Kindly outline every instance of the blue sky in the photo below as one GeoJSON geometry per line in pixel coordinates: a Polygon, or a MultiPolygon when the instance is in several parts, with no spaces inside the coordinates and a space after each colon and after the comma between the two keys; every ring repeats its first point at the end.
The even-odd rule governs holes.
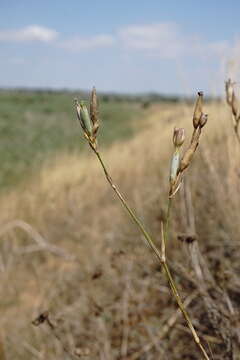
{"type": "Polygon", "coordinates": [[[0,0],[0,64],[1,68],[0,87],[24,86],[29,87],[77,88],[88,89],[94,85],[101,91],[136,92],[154,91],[169,94],[192,94],[199,88],[210,94],[218,94],[222,91],[224,78],[229,75],[239,80],[238,68],[240,64],[240,29],[239,25],[240,1],[183,1],[148,1],[124,0],[118,1],[94,0],[90,1],[72,0],[67,1],[43,0],[39,1],[13,0],[0,0]]]}

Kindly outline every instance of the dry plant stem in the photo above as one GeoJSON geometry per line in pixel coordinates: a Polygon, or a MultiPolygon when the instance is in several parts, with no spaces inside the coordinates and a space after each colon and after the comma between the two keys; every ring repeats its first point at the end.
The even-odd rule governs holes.
{"type": "Polygon", "coordinates": [[[236,125],[235,127],[234,125],[234,129],[236,136],[236,137],[240,145],[240,136],[238,130],[238,125],[236,125]]]}
{"type": "MultiPolygon", "coordinates": [[[[90,146],[96,155],[104,171],[106,178],[110,185],[133,220],[139,228],[143,234],[149,245],[160,262],[163,267],[173,295],[174,296],[179,307],[184,317],[191,332],[195,342],[201,351],[203,355],[206,360],[210,360],[204,348],[201,343],[199,338],[193,326],[190,318],[186,310],[178,292],[175,282],[172,276],[165,258],[159,251],[151,237],[145,229],[144,226],[134,213],[125,200],[113,182],[108,172],[100,154],[96,148],[93,144],[89,143],[90,146]]],[[[168,207],[167,224],[167,231],[168,233],[169,219],[170,217],[171,199],[169,199],[168,207]]],[[[166,238],[165,240],[166,233],[166,229],[164,233],[163,231],[163,236],[162,240],[164,243],[164,247],[165,249],[166,238]]]]}

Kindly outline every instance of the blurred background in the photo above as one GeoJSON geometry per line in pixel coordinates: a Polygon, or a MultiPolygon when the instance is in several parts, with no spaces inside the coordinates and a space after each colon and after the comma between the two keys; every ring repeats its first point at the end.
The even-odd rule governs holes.
{"type": "Polygon", "coordinates": [[[99,102],[100,126],[98,139],[99,147],[113,178],[159,245],[161,224],[166,218],[169,181],[169,165],[173,151],[172,136],[174,126],[185,127],[187,148],[193,130],[192,119],[197,91],[204,91],[204,110],[210,117],[202,134],[200,144],[183,186],[174,199],[172,211],[168,257],[175,279],[210,358],[219,359],[240,359],[239,300],[239,238],[240,232],[239,205],[240,175],[239,171],[240,145],[232,120],[239,122],[240,41],[239,20],[240,2],[233,0],[228,2],[210,1],[111,1],[8,1],[2,0],[0,4],[0,164],[0,275],[1,279],[0,360],[17,359],[75,359],[82,357],[92,359],[201,359],[200,354],[183,319],[178,313],[163,273],[138,231],[127,216],[106,182],[101,169],[82,134],[76,115],[73,98],[89,101],[91,88],[96,85],[99,102]],[[204,269],[208,269],[209,288],[204,296],[192,263],[190,244],[181,240],[190,232],[197,238],[204,269]],[[225,101],[225,81],[230,78],[234,81],[235,100],[233,108],[225,101]],[[50,315],[37,328],[31,322],[45,311],[50,315]]]}

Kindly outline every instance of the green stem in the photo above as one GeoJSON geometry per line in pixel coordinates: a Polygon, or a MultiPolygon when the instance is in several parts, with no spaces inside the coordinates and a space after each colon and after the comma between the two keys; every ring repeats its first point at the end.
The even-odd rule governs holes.
{"type": "Polygon", "coordinates": [[[210,360],[202,344],[201,343],[199,338],[193,325],[189,315],[188,314],[186,310],[179,294],[173,278],[166,262],[162,264],[166,274],[170,287],[180,309],[185,319],[194,339],[194,340],[199,348],[202,352],[206,360],[210,360]]]}
{"type": "Polygon", "coordinates": [[[93,150],[98,158],[104,171],[107,180],[117,195],[123,205],[133,220],[139,228],[143,234],[147,242],[150,247],[154,252],[157,258],[161,261],[161,255],[153,240],[152,239],[145,229],[144,226],[134,213],[125,200],[122,195],[117,188],[113,183],[111,178],[101,157],[99,153],[96,149],[91,146],[93,150]]]}
{"type": "Polygon", "coordinates": [[[165,242],[166,243],[167,243],[169,239],[169,235],[170,221],[170,215],[172,202],[172,198],[168,197],[167,213],[166,218],[166,223],[164,232],[165,242]]]}
{"type": "MultiPolygon", "coordinates": [[[[163,267],[173,295],[185,319],[194,339],[194,340],[204,356],[205,360],[210,360],[203,346],[202,345],[189,316],[186,310],[178,292],[176,285],[166,261],[165,256],[163,257],[159,250],[156,246],[152,238],[145,229],[142,223],[134,213],[125,200],[122,195],[113,182],[99,153],[95,146],[90,143],[89,144],[96,155],[102,167],[105,174],[107,180],[116,194],[127,211],[144,236],[148,244],[153,251],[157,258],[160,262],[163,267]]],[[[168,205],[166,225],[165,231],[163,232],[163,236],[162,241],[166,242],[168,240],[169,232],[169,225],[171,205],[171,200],[169,197],[168,205]]]]}

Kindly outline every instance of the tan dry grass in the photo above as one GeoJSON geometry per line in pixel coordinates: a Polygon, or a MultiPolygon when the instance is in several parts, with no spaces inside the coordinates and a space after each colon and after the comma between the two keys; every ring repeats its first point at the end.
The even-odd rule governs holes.
{"type": "MultiPolygon", "coordinates": [[[[71,349],[76,346],[90,348],[92,358],[122,358],[119,349],[127,349],[128,353],[133,353],[157,337],[162,324],[173,313],[175,308],[161,275],[142,241],[138,232],[128,219],[106,183],[96,159],[90,154],[86,157],[61,154],[54,164],[46,164],[39,173],[20,189],[16,189],[1,199],[1,226],[13,220],[20,219],[32,225],[50,243],[60,247],[77,258],[77,262],[69,262],[46,251],[35,252],[19,256],[19,247],[24,248],[35,241],[21,230],[13,230],[2,236],[2,261],[1,292],[5,294],[2,300],[4,315],[1,319],[7,351],[11,359],[29,359],[33,357],[41,359],[54,359],[63,353],[62,346],[43,329],[33,329],[30,323],[34,316],[42,310],[49,309],[53,315],[63,319],[59,326],[64,340],[71,349]],[[127,325],[129,335],[123,346],[122,337],[127,325]],[[122,254],[127,248],[129,255],[122,254]],[[131,285],[126,287],[126,278],[131,285]]],[[[200,246],[208,259],[213,273],[221,278],[230,274],[226,287],[236,296],[238,281],[236,274],[239,270],[238,262],[240,225],[239,218],[239,147],[231,131],[230,116],[224,104],[208,104],[209,120],[198,155],[189,171],[200,246]]],[[[154,236],[159,241],[160,222],[165,210],[167,194],[169,160],[172,149],[171,139],[174,125],[185,127],[189,137],[191,132],[192,107],[182,104],[170,107],[164,106],[155,108],[141,132],[132,141],[115,144],[103,154],[115,180],[154,236]]],[[[173,214],[173,233],[169,250],[171,259],[185,268],[178,279],[184,295],[191,294],[193,285],[182,274],[191,273],[190,262],[186,261],[186,250],[176,239],[176,234],[185,231],[183,214],[178,194],[173,214]]],[[[147,354],[147,360],[157,355],[162,358],[177,359],[180,350],[182,357],[198,359],[195,347],[191,344],[190,335],[174,328],[169,339],[162,340],[160,349],[157,345],[147,354]]],[[[190,311],[197,322],[204,313],[200,299],[190,311]]],[[[196,323],[200,330],[211,335],[211,329],[203,322],[196,323]]],[[[216,339],[210,344],[214,349],[216,339]]]]}

